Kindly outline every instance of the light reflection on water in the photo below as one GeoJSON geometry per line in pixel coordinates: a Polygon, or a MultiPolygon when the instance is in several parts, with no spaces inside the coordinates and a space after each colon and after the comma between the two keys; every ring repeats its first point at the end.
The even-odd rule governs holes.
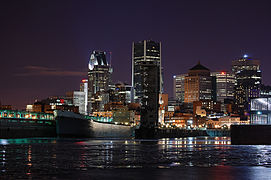
{"type": "Polygon", "coordinates": [[[159,169],[192,167],[196,168],[211,167],[221,168],[225,171],[230,171],[225,167],[249,167],[254,166],[271,168],[271,146],[238,146],[230,144],[230,139],[226,137],[218,137],[214,138],[208,137],[189,137],[187,138],[167,138],[156,140],[135,140],[131,139],[127,140],[106,139],[55,139],[41,138],[19,139],[0,140],[0,166],[1,176],[9,178],[19,176],[23,178],[32,177],[42,177],[45,175],[49,177],[57,177],[60,173],[62,178],[71,173],[77,174],[99,168],[104,169],[121,169],[119,168],[132,169],[136,168],[143,169],[150,168],[159,169]]]}

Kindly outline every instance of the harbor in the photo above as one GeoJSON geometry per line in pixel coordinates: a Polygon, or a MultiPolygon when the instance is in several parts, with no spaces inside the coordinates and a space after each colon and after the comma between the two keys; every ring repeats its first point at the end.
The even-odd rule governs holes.
{"type": "MultiPolygon", "coordinates": [[[[125,125],[120,125],[113,123],[103,122],[99,122],[97,117],[89,117],[71,112],[65,112],[59,111],[57,116],[57,114],[40,113],[33,113],[21,111],[0,110],[0,139],[22,138],[39,137],[77,137],[81,138],[86,137],[94,137],[103,138],[107,137],[122,138],[134,138],[135,135],[133,131],[137,128],[125,125]],[[61,117],[59,114],[61,112],[61,117]]],[[[177,128],[162,128],[157,130],[157,138],[170,138],[185,137],[206,136],[208,135],[205,130],[189,130],[177,128]]]]}

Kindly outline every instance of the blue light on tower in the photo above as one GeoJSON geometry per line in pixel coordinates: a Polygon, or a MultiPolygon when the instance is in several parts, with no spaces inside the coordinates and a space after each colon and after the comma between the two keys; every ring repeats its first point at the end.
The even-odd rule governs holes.
{"type": "Polygon", "coordinates": [[[243,57],[246,58],[249,56],[246,54],[245,53],[243,57]]]}

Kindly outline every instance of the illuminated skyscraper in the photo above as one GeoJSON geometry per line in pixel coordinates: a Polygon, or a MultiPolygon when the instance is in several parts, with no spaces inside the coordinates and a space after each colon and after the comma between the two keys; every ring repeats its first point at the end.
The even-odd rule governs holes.
{"type": "Polygon", "coordinates": [[[158,110],[159,106],[158,105],[159,95],[162,91],[162,87],[161,64],[161,43],[148,40],[144,40],[144,41],[133,43],[132,52],[132,83],[134,90],[134,101],[141,104],[141,127],[152,128],[157,127],[158,121],[158,110]]]}
{"type": "Polygon", "coordinates": [[[148,67],[150,66],[154,66],[158,67],[157,78],[158,76],[157,82],[157,86],[159,93],[162,92],[162,88],[161,61],[161,43],[156,42],[148,40],[144,40],[136,43],[133,43],[132,54],[132,84],[134,88],[134,94],[135,94],[134,98],[135,102],[141,103],[142,99],[145,95],[144,91],[149,87],[145,82],[147,78],[148,71],[148,67]]]}
{"type": "MultiPolygon", "coordinates": [[[[112,69],[106,58],[106,53],[101,51],[93,51],[93,52],[90,56],[89,66],[88,75],[88,111],[91,112],[93,111],[91,99],[95,99],[95,104],[97,104],[96,100],[100,98],[97,98],[97,93],[102,97],[105,92],[109,89],[109,85],[111,81],[111,79],[112,69]]],[[[105,102],[104,98],[102,101],[105,102]]]]}
{"type": "Polygon", "coordinates": [[[235,75],[235,102],[237,105],[239,109],[239,113],[243,114],[244,109],[246,111],[250,110],[249,109],[250,98],[260,97],[260,93],[261,79],[260,61],[251,58],[246,55],[245,54],[242,58],[232,61],[232,71],[235,75]]]}
{"type": "Polygon", "coordinates": [[[199,63],[190,69],[188,73],[188,76],[185,77],[185,91],[184,102],[189,103],[193,103],[194,101],[205,100],[211,100],[212,98],[212,79],[210,75],[210,70],[202,65],[199,63]]]}
{"type": "Polygon", "coordinates": [[[173,91],[174,99],[181,103],[184,102],[184,96],[185,90],[184,86],[185,82],[185,76],[189,75],[187,74],[183,74],[179,75],[174,75],[173,78],[173,91]]]}
{"type": "Polygon", "coordinates": [[[233,100],[234,98],[234,88],[235,78],[234,74],[226,71],[221,71],[219,72],[212,72],[211,75],[216,77],[216,100],[221,102],[223,104],[225,99],[229,99],[233,100]]]}
{"type": "Polygon", "coordinates": [[[213,72],[212,71],[211,76],[215,78],[215,88],[213,86],[213,89],[215,89],[214,93],[215,93],[216,101],[222,102],[221,103],[221,110],[225,112],[227,111],[227,105],[229,102],[233,102],[234,98],[234,93],[235,77],[233,73],[225,71],[222,71],[218,72],[213,72]]]}
{"type": "Polygon", "coordinates": [[[88,101],[88,80],[87,79],[83,79],[80,84],[80,91],[85,93],[84,108],[85,113],[83,114],[87,115],[87,111],[88,101]]]}

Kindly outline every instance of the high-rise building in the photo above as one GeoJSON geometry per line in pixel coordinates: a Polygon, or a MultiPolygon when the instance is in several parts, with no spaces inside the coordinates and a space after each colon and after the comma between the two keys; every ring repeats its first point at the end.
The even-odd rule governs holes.
{"type": "Polygon", "coordinates": [[[185,77],[189,74],[183,74],[179,75],[174,75],[173,78],[173,93],[174,99],[181,103],[184,102],[185,86],[184,88],[185,81],[185,77]]]}
{"type": "Polygon", "coordinates": [[[132,86],[127,84],[121,83],[117,83],[114,85],[110,85],[109,96],[109,101],[112,102],[118,102],[124,105],[131,103],[131,94],[132,86]]]}
{"type": "Polygon", "coordinates": [[[141,127],[152,128],[157,127],[158,123],[158,111],[159,105],[158,107],[159,94],[162,90],[161,61],[161,42],[156,42],[149,40],[144,40],[144,41],[133,43],[132,52],[132,83],[134,90],[134,101],[141,104],[141,127]]]}
{"type": "Polygon", "coordinates": [[[222,71],[218,72],[212,72],[211,75],[212,76],[216,77],[216,100],[221,102],[223,104],[225,99],[229,99],[233,100],[234,98],[234,89],[235,77],[233,73],[225,71],[222,71]]]}
{"type": "Polygon", "coordinates": [[[235,102],[237,105],[239,109],[239,113],[243,114],[244,111],[248,111],[249,109],[250,100],[251,98],[260,97],[260,93],[261,79],[260,61],[251,58],[246,55],[242,56],[244,57],[232,61],[232,72],[234,73],[235,77],[235,102]]]}
{"type": "Polygon", "coordinates": [[[93,52],[90,57],[88,75],[88,111],[91,112],[93,111],[91,99],[95,99],[96,93],[99,93],[99,95],[106,92],[109,88],[109,83],[110,85],[111,79],[112,69],[106,58],[106,53],[101,51],[93,51],[93,52]]]}
{"type": "Polygon", "coordinates": [[[80,84],[80,92],[84,92],[85,94],[84,107],[84,111],[85,113],[83,114],[87,115],[88,110],[87,112],[88,102],[88,80],[87,79],[83,79],[80,84]]]}
{"type": "Polygon", "coordinates": [[[145,82],[147,77],[146,75],[148,66],[154,66],[158,67],[157,77],[158,76],[157,82],[156,82],[159,87],[159,92],[162,92],[162,88],[161,61],[161,43],[156,42],[148,40],[144,40],[136,43],[133,43],[132,54],[132,83],[134,90],[134,101],[140,103],[141,103],[141,101],[144,96],[144,91],[147,86],[143,83],[145,82]]]}
{"type": "Polygon", "coordinates": [[[210,75],[210,70],[202,65],[199,63],[190,69],[187,76],[185,78],[185,91],[184,102],[187,103],[192,103],[195,101],[212,99],[212,79],[210,75]]]}
{"type": "Polygon", "coordinates": [[[78,107],[79,109],[79,113],[82,114],[86,114],[85,109],[85,103],[86,97],[86,93],[81,91],[74,91],[70,92],[67,92],[66,95],[67,98],[71,99],[73,105],[78,107]]]}

